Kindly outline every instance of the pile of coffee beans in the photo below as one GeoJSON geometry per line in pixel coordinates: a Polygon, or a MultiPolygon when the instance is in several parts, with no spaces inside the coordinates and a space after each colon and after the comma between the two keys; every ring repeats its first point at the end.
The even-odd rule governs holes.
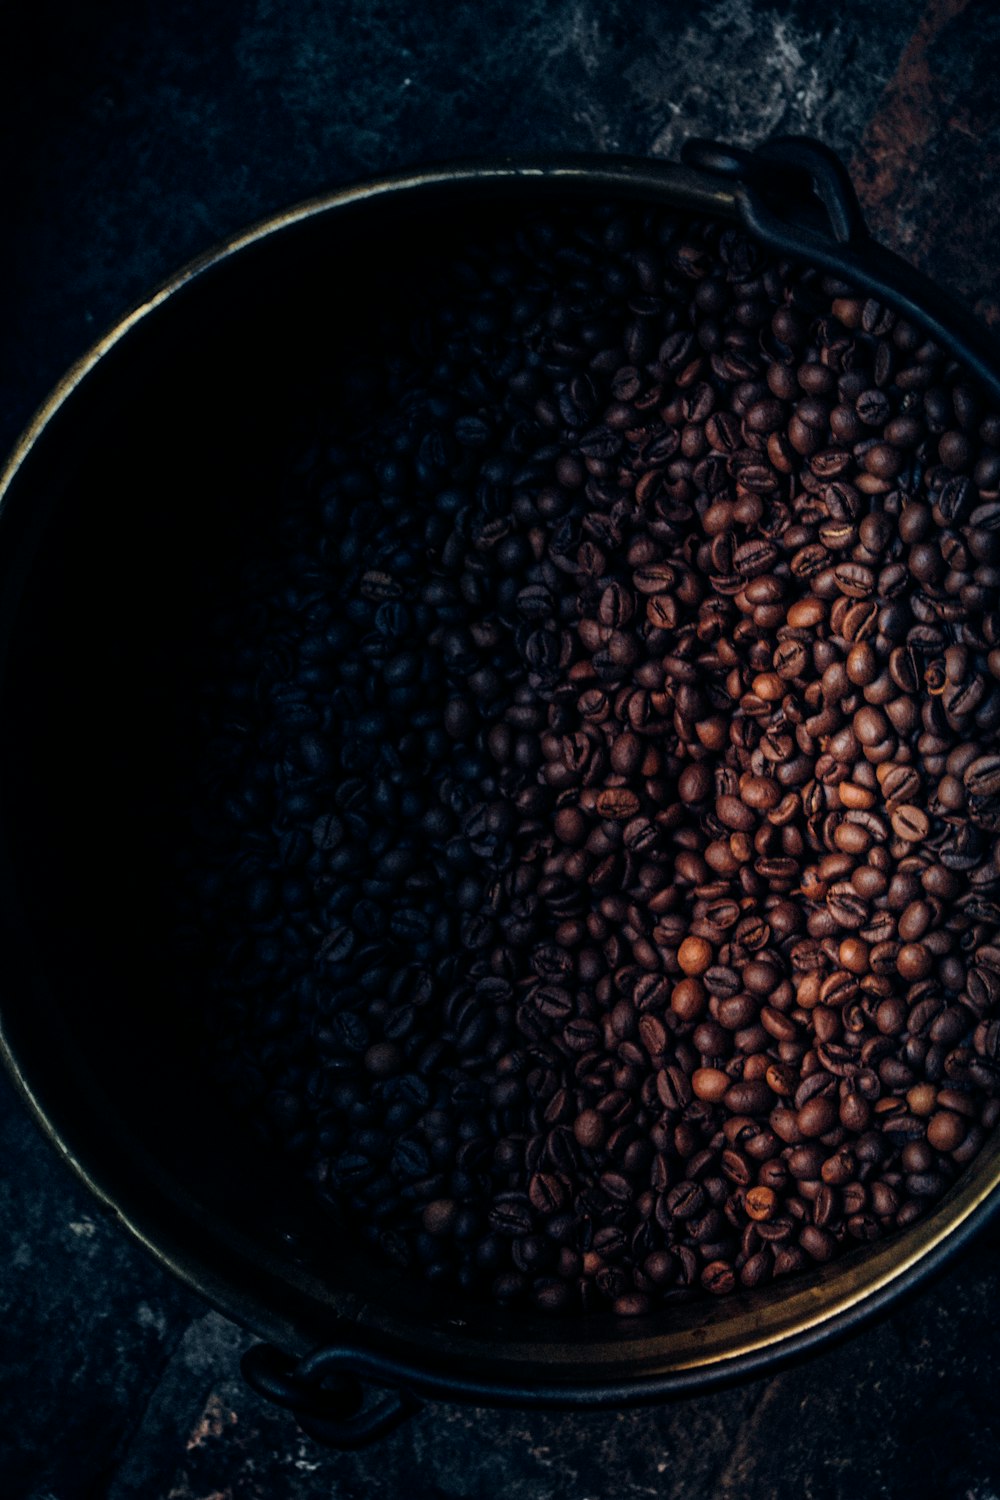
{"type": "Polygon", "coordinates": [[[616,204],[523,215],[505,236],[470,240],[336,356],[335,391],[280,500],[276,533],[219,608],[196,696],[200,753],[179,874],[184,972],[208,992],[209,1053],[218,1082],[380,1255],[439,1286],[556,1312],[603,1308],[638,1316],[684,1290],[722,1294],[796,1273],[914,1222],[970,1164],[1000,1114],[1000,425],[961,368],[913,323],[818,271],[774,258],[734,228],[616,204]]]}

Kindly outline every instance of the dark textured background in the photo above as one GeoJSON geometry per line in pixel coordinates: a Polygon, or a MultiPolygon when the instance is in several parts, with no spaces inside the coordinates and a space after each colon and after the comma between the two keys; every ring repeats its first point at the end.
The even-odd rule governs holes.
{"type": "MultiPolygon", "coordinates": [[[[482,0],[482,4],[323,0],[106,0],[99,6],[37,1],[0,10],[0,451],[7,448],[64,367],[151,284],[244,223],[322,189],[410,163],[486,151],[555,148],[675,155],[688,134],[713,135],[748,144],[771,132],[808,131],[837,147],[851,163],[871,225],[882,238],[1000,324],[1000,99],[1000,7],[990,0],[844,0],[832,7],[801,0],[660,0],[482,0]]],[[[428,1408],[371,1454],[336,1456],[321,1451],[241,1386],[236,1363],[249,1338],[160,1271],[101,1211],[43,1143],[5,1083],[0,1085],[0,1492],[5,1500],[294,1500],[469,1500],[502,1494],[533,1500],[635,1500],[647,1496],[760,1500],[773,1496],[993,1500],[1000,1494],[1000,1412],[994,1399],[1000,1262],[994,1239],[977,1245],[932,1286],[880,1324],[791,1373],[655,1411],[552,1416],[428,1408]]]]}

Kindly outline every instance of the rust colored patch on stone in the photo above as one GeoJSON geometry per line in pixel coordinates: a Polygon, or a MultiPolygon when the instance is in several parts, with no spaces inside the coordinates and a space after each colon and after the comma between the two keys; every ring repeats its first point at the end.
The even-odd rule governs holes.
{"type": "Polygon", "coordinates": [[[852,164],[852,172],[868,221],[875,234],[948,288],[966,297],[987,324],[1000,325],[994,228],[1000,203],[1000,189],[990,163],[1000,134],[1000,118],[979,84],[988,77],[991,57],[995,56],[1000,19],[990,0],[929,0],[867,127],[852,164]]]}
{"type": "Polygon", "coordinates": [[[213,1392],[208,1397],[203,1410],[186,1444],[187,1451],[203,1446],[207,1439],[221,1437],[228,1426],[236,1425],[237,1419],[236,1413],[224,1406],[218,1394],[213,1392]]]}
{"type": "Polygon", "coordinates": [[[854,162],[855,180],[862,203],[873,217],[882,217],[886,207],[903,192],[906,181],[919,168],[920,154],[940,124],[934,77],[927,51],[942,28],[965,10],[970,0],[931,0],[901,57],[895,73],[884,91],[878,110],[870,121],[854,162]]]}

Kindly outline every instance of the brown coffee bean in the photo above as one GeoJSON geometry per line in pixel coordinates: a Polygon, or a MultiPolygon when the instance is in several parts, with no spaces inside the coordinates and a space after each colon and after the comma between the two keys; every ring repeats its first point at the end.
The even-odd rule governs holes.
{"type": "Polygon", "coordinates": [[[933,909],[927,901],[915,900],[906,907],[898,919],[897,928],[899,938],[905,943],[915,943],[924,935],[933,920],[933,909]]]}
{"type": "Polygon", "coordinates": [[[952,1152],[959,1146],[965,1137],[967,1126],[961,1115],[947,1110],[941,1110],[931,1116],[927,1126],[927,1142],[936,1150],[944,1152],[952,1152]]]}
{"type": "Polygon", "coordinates": [[[607,1126],[604,1116],[594,1109],[586,1109],[577,1117],[573,1125],[573,1134],[580,1145],[590,1150],[598,1150],[606,1138],[607,1126]]]}
{"type": "Polygon", "coordinates": [[[870,964],[870,952],[868,944],[855,937],[845,938],[840,944],[838,951],[838,960],[842,968],[852,973],[863,974],[868,971],[870,964]]]}
{"type": "Polygon", "coordinates": [[[666,1051],[668,1042],[668,1034],[663,1024],[656,1015],[647,1014],[640,1017],[638,1024],[638,1030],[640,1041],[647,1052],[654,1058],[662,1056],[666,1051]]]}
{"type": "Polygon", "coordinates": [[[700,803],[710,795],[712,785],[711,774],[703,762],[696,762],[686,766],[678,781],[678,794],[685,803],[700,803]]]}
{"type": "Polygon", "coordinates": [[[751,1220],[758,1222],[772,1219],[778,1211],[778,1200],[777,1195],[771,1188],[764,1186],[758,1186],[749,1189],[744,1200],[747,1214],[751,1220]]]}
{"type": "Polygon", "coordinates": [[[644,758],[646,748],[644,743],[637,735],[630,731],[626,731],[617,736],[612,745],[610,755],[610,762],[613,771],[620,775],[631,776],[638,770],[644,758]]]}
{"type": "Polygon", "coordinates": [[[864,468],[877,479],[890,480],[898,474],[903,465],[903,454],[889,443],[878,443],[866,451],[863,460],[864,468]]]}
{"type": "Polygon", "coordinates": [[[774,1097],[764,1078],[751,1081],[746,1079],[731,1084],[723,1099],[724,1106],[735,1114],[764,1114],[773,1106],[774,1097]]]}
{"type": "Polygon", "coordinates": [[[753,810],[737,796],[724,795],[717,798],[715,806],[716,815],[726,827],[739,832],[751,832],[757,826],[753,810]]]}
{"type": "Polygon", "coordinates": [[[854,685],[863,687],[873,682],[878,675],[880,668],[879,660],[872,646],[868,642],[853,645],[846,659],[846,671],[849,681],[854,685]]]}
{"type": "Polygon", "coordinates": [[[636,816],[640,809],[639,798],[632,792],[623,788],[613,788],[601,792],[597,797],[596,809],[600,817],[619,822],[626,821],[636,816]]]}
{"type": "Polygon", "coordinates": [[[830,1097],[820,1095],[812,1098],[797,1111],[796,1123],[801,1134],[809,1138],[823,1135],[829,1132],[837,1122],[837,1107],[830,1097]]]}
{"type": "Polygon", "coordinates": [[[924,944],[918,942],[901,945],[897,955],[896,964],[898,972],[903,979],[910,982],[926,978],[934,967],[932,954],[924,944]]]}
{"type": "Polygon", "coordinates": [[[809,1257],[817,1262],[824,1263],[832,1258],[836,1249],[836,1242],[831,1234],[826,1230],[817,1225],[813,1224],[804,1226],[799,1235],[799,1244],[809,1257]]]}
{"type": "Polygon", "coordinates": [[[711,1262],[705,1266],[701,1273],[701,1283],[705,1290],[714,1295],[727,1295],[735,1289],[736,1279],[734,1269],[728,1262],[717,1260],[711,1262]]]}
{"type": "Polygon", "coordinates": [[[460,1206],[452,1199],[434,1199],[423,1209],[422,1220],[423,1228],[430,1235],[440,1237],[449,1235],[457,1223],[460,1206]]]}
{"type": "Polygon", "coordinates": [[[584,843],[589,832],[589,824],[579,808],[567,806],[560,809],[555,816],[553,827],[557,837],[562,843],[575,847],[584,843]]]}
{"type": "Polygon", "coordinates": [[[713,948],[704,938],[691,937],[685,939],[681,944],[677,955],[678,961],[684,974],[690,977],[696,977],[704,974],[711,965],[713,958],[713,948]]]}
{"type": "Polygon", "coordinates": [[[671,992],[670,1008],[683,1021],[695,1021],[703,1012],[705,1005],[705,990],[696,978],[689,976],[678,983],[671,992]]]}
{"type": "Polygon", "coordinates": [[[861,745],[867,747],[878,745],[888,738],[890,726],[882,711],[872,706],[866,706],[855,713],[853,721],[853,731],[861,745]]]}
{"type": "Polygon", "coordinates": [[[908,842],[921,843],[926,839],[930,831],[930,821],[924,810],[910,804],[904,804],[896,807],[891,816],[891,826],[897,837],[908,842]]]}
{"type": "Polygon", "coordinates": [[[722,1070],[712,1067],[702,1067],[695,1070],[691,1079],[692,1088],[696,1097],[710,1103],[718,1103],[724,1098],[732,1083],[732,1079],[722,1070]]]}
{"type": "Polygon", "coordinates": [[[781,1063],[770,1063],[766,1069],[765,1080],[771,1092],[782,1098],[788,1097],[794,1093],[795,1083],[795,1074],[789,1065],[781,1063]]]}

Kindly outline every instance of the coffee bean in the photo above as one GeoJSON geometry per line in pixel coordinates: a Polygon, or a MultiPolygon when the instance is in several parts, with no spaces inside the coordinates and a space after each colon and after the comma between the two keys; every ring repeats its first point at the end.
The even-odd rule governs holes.
{"type": "Polygon", "coordinates": [[[728,1074],[721,1069],[710,1067],[703,1067],[696,1070],[692,1076],[692,1088],[696,1097],[711,1103],[716,1103],[723,1099],[731,1085],[732,1081],[728,1074]]]}
{"type": "Polygon", "coordinates": [[[422,1220],[423,1226],[427,1233],[437,1237],[449,1235],[455,1227],[458,1217],[458,1205],[454,1200],[445,1198],[432,1201],[423,1209],[422,1220]]]}
{"type": "Polygon", "coordinates": [[[558,1213],[566,1206],[568,1199],[566,1188],[560,1178],[550,1173],[536,1173],[529,1179],[528,1194],[532,1206],[539,1214],[550,1215],[558,1213]]]}
{"type": "Polygon", "coordinates": [[[756,1222],[766,1221],[774,1217],[778,1209],[778,1197],[774,1190],[765,1186],[759,1186],[749,1190],[746,1195],[745,1202],[746,1211],[749,1217],[756,1222]]]}
{"type": "Polygon", "coordinates": [[[813,1260],[823,1263],[831,1259],[836,1250],[836,1241],[830,1233],[817,1225],[806,1225],[799,1234],[799,1245],[813,1260]]]}
{"type": "Polygon", "coordinates": [[[656,1015],[648,1014],[641,1017],[638,1024],[639,1036],[643,1046],[650,1056],[655,1059],[664,1055],[668,1045],[668,1034],[663,1024],[656,1015]]]}
{"type": "Polygon", "coordinates": [[[772,1093],[764,1078],[754,1081],[744,1081],[733,1083],[724,1096],[725,1107],[735,1114],[766,1114],[773,1103],[772,1093]]]}
{"type": "Polygon", "coordinates": [[[898,951],[896,962],[897,969],[901,977],[908,982],[926,978],[933,968],[933,958],[928,948],[921,942],[903,944],[898,951]]]}
{"type": "Polygon", "coordinates": [[[830,887],[826,897],[826,907],[838,927],[854,930],[863,926],[869,915],[868,903],[856,891],[853,886],[842,881],[830,887]]]}
{"type": "Polygon", "coordinates": [[[681,944],[676,957],[685,975],[696,976],[703,974],[710,968],[713,957],[712,947],[704,938],[692,937],[685,939],[681,944]]]}
{"type": "Polygon", "coordinates": [[[679,1221],[692,1219],[702,1212],[706,1202],[704,1191],[696,1182],[684,1182],[671,1189],[667,1196],[667,1206],[672,1217],[679,1221]]]}
{"type": "Polygon", "coordinates": [[[733,1291],[736,1283],[736,1277],[733,1267],[725,1261],[717,1260],[711,1262],[705,1266],[701,1273],[701,1283],[705,1290],[715,1295],[726,1295],[733,1291]]]}
{"type": "Polygon", "coordinates": [[[922,843],[927,837],[930,831],[930,820],[923,810],[910,804],[904,804],[896,807],[891,816],[892,828],[897,837],[907,842],[922,843]]]}
{"type": "Polygon", "coordinates": [[[699,803],[706,799],[711,789],[711,776],[703,762],[694,762],[685,768],[678,783],[678,793],[685,803],[699,803]]]}
{"type": "Polygon", "coordinates": [[[625,1292],[615,1298],[612,1304],[612,1311],[616,1316],[627,1317],[642,1317],[648,1313],[651,1305],[649,1296],[642,1292],[637,1291],[633,1292],[625,1292]]]}
{"type": "Polygon", "coordinates": [[[525,1199],[519,1194],[508,1193],[497,1196],[489,1212],[489,1220],[491,1227],[499,1234],[507,1237],[529,1234],[532,1223],[531,1214],[525,1199]]]}
{"type": "Polygon", "coordinates": [[[599,816],[618,822],[622,822],[632,818],[639,812],[640,804],[638,797],[632,792],[625,789],[612,789],[601,792],[597,797],[596,808],[599,816]]]}
{"type": "Polygon", "coordinates": [[[597,1149],[602,1145],[606,1135],[607,1128],[604,1116],[596,1110],[589,1109],[582,1112],[577,1118],[573,1126],[573,1132],[580,1145],[590,1149],[597,1149]]]}
{"type": "Polygon", "coordinates": [[[799,1108],[796,1119],[797,1127],[805,1137],[814,1137],[824,1135],[834,1127],[837,1119],[837,1110],[835,1104],[829,1097],[820,1095],[812,1098],[799,1108]]]}
{"type": "Polygon", "coordinates": [[[961,1115],[945,1110],[941,1110],[933,1115],[927,1123],[927,1142],[936,1150],[947,1153],[955,1151],[965,1137],[967,1125],[961,1115]]]}

